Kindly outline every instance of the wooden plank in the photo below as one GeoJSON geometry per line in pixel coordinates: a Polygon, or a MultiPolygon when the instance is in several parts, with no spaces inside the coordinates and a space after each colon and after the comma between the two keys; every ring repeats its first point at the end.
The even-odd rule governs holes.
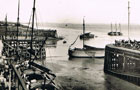
{"type": "Polygon", "coordinates": [[[26,87],[25,82],[24,82],[16,68],[15,68],[13,64],[11,64],[12,67],[20,83],[23,89],[24,90],[28,90],[26,87]]]}

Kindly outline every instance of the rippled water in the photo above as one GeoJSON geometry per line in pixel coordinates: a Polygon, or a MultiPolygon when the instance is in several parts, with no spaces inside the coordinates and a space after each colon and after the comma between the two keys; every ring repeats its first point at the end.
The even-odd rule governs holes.
{"type": "MultiPolygon", "coordinates": [[[[109,75],[104,74],[103,70],[104,64],[104,58],[99,59],[95,58],[90,59],[84,58],[78,59],[80,58],[73,58],[69,59],[68,52],[69,45],[72,44],[79,34],[80,35],[82,32],[82,26],[80,25],[73,25],[73,24],[69,26],[69,23],[67,27],[63,24],[64,25],[49,25],[50,28],[57,29],[58,33],[58,35],[66,37],[64,39],[64,40],[58,41],[56,44],[56,46],[50,47],[46,47],[47,57],[44,63],[45,63],[45,66],[50,68],[57,76],[56,80],[62,90],[131,90],[134,88],[131,84],[119,79],[109,75]],[[68,42],[65,44],[63,44],[63,41],[66,40],[68,42]]],[[[124,35],[117,37],[119,36],[112,37],[107,35],[108,32],[110,32],[110,26],[108,25],[90,25],[86,26],[86,32],[90,32],[89,31],[97,36],[97,38],[93,39],[86,40],[85,43],[92,46],[101,47],[105,47],[105,45],[110,43],[114,43],[114,40],[125,39],[127,40],[128,38],[127,26],[123,26],[122,31],[124,35]]],[[[139,40],[140,31],[138,30],[140,29],[139,26],[133,26],[133,27],[130,34],[132,40],[133,39],[139,40]]],[[[78,39],[78,40],[74,45],[73,47],[82,47],[82,40],[78,39]]]]}
{"type": "MultiPolygon", "coordinates": [[[[76,25],[72,24],[67,24],[67,28],[64,24],[52,24],[54,25],[49,24],[49,25],[44,26],[44,28],[49,28],[58,30],[57,31],[59,36],[64,36],[64,39],[59,41],[52,41],[54,42],[49,41],[47,41],[54,45],[47,47],[46,48],[46,56],[47,56],[45,61],[42,61],[43,64],[50,69],[56,74],[56,82],[58,86],[59,86],[61,90],[135,90],[137,89],[136,86],[127,82],[114,77],[109,75],[107,75],[103,72],[104,62],[104,58],[99,58],[101,59],[95,58],[73,58],[69,59],[68,53],[68,49],[69,47],[74,41],[77,37],[79,35],[82,33],[82,23],[81,25],[79,24],[76,25]],[[65,40],[67,43],[64,44],[63,41],[65,40]]],[[[104,48],[106,44],[113,43],[115,39],[119,40],[120,39],[128,39],[127,26],[123,26],[122,31],[124,35],[125,36],[116,37],[118,36],[114,37],[108,36],[107,33],[110,32],[110,26],[101,24],[102,25],[97,25],[93,24],[95,25],[86,25],[86,32],[90,32],[89,31],[97,36],[97,38],[93,39],[86,40],[85,43],[85,44],[93,46],[100,47],[104,48]]],[[[133,39],[140,40],[139,38],[140,32],[140,27],[138,26],[133,26],[131,29],[130,35],[131,39],[133,39]]],[[[82,47],[82,40],[78,39],[78,40],[74,45],[73,47],[82,47]]],[[[0,49],[2,48],[2,44],[0,42],[0,49]]]]}

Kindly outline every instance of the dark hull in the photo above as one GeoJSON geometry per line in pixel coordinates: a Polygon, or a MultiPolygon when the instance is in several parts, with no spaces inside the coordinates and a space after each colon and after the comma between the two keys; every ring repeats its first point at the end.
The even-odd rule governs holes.
{"type": "Polygon", "coordinates": [[[88,49],[84,48],[86,49],[76,48],[74,49],[69,49],[68,53],[69,55],[69,57],[80,58],[100,58],[104,57],[104,50],[100,50],[94,49],[95,50],[91,49],[93,50],[88,49]]]}
{"type": "Polygon", "coordinates": [[[93,38],[96,36],[94,34],[88,33],[84,33],[86,34],[82,34],[80,35],[80,39],[84,39],[82,38],[86,39],[93,38]]]}
{"type": "Polygon", "coordinates": [[[103,48],[99,48],[87,45],[84,45],[84,49],[85,47],[88,51],[89,50],[95,51],[95,57],[98,58],[103,58],[104,56],[105,49],[103,48]]]}
{"type": "Polygon", "coordinates": [[[109,32],[108,35],[111,36],[121,36],[124,35],[120,32],[109,32]]]}
{"type": "Polygon", "coordinates": [[[88,55],[89,54],[85,52],[89,52],[85,49],[81,48],[75,48],[73,49],[69,49],[68,51],[69,57],[82,58],[90,58],[94,57],[94,53],[92,53],[88,55]]]}

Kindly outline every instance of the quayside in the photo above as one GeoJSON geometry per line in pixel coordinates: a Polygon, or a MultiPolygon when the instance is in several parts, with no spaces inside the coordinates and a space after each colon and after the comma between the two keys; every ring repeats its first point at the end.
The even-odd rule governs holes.
{"type": "Polygon", "coordinates": [[[33,7],[32,28],[31,26],[30,36],[22,38],[24,37],[19,37],[19,29],[20,31],[19,24],[19,10],[20,0],[18,3],[18,11],[17,24],[17,28],[13,33],[13,31],[11,32],[12,28],[7,26],[7,17],[6,15],[5,24],[5,34],[2,38],[3,47],[2,54],[4,57],[4,68],[3,72],[4,74],[4,78],[6,78],[6,82],[8,83],[8,86],[3,85],[3,89],[6,90],[54,90],[57,88],[54,81],[56,76],[51,70],[45,67],[41,64],[39,64],[36,62],[37,60],[41,62],[43,62],[42,60],[46,58],[46,52],[44,48],[44,45],[47,39],[47,37],[42,38],[36,37],[34,30],[34,24],[35,6],[35,1],[37,0],[34,0],[33,7]],[[10,33],[13,34],[10,36],[6,34],[10,33]]]}
{"type": "Polygon", "coordinates": [[[119,45],[121,44],[117,42],[118,43],[106,45],[105,52],[104,70],[105,73],[112,75],[125,80],[132,83],[137,85],[140,86],[140,50],[135,48],[133,48],[135,47],[130,45],[134,44],[136,43],[128,43],[130,42],[124,43],[120,43],[123,45],[119,45]]]}

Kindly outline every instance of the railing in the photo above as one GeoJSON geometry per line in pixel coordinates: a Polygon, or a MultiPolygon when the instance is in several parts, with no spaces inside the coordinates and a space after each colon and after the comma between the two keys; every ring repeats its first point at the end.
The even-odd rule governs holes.
{"type": "Polygon", "coordinates": [[[114,45],[107,45],[105,49],[105,55],[104,68],[104,72],[108,74],[110,74],[125,80],[140,86],[140,51],[136,50],[129,49],[121,47],[118,47],[114,45]]]}

